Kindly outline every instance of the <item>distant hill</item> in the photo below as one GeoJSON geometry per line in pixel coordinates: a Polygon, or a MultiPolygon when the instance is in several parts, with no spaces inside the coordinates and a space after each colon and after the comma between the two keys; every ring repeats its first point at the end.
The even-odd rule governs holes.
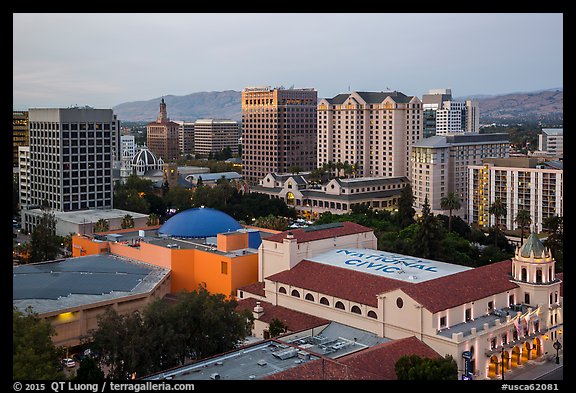
{"type": "MultiPolygon", "coordinates": [[[[474,99],[479,102],[480,122],[485,123],[501,121],[563,121],[563,88],[557,88],[539,91],[512,93],[503,95],[480,95],[454,98],[455,100],[474,99]]],[[[169,118],[173,120],[193,121],[202,118],[228,119],[241,121],[241,91],[227,90],[225,91],[200,92],[182,96],[169,95],[164,97],[166,103],[169,118]]],[[[154,121],[158,115],[161,96],[150,100],[123,103],[112,108],[120,121],[130,121],[141,122],[154,121]]]]}
{"type": "MultiPolygon", "coordinates": [[[[168,95],[164,97],[167,107],[168,116],[171,120],[184,121],[192,121],[203,118],[229,119],[239,121],[241,120],[241,92],[232,90],[217,92],[200,92],[182,96],[168,95]]],[[[145,101],[138,101],[123,103],[112,108],[120,121],[125,121],[144,122],[153,121],[157,118],[159,111],[159,105],[162,97],[158,97],[153,99],[145,101]]]]}
{"type": "Polygon", "coordinates": [[[485,123],[499,121],[554,121],[558,122],[563,120],[563,88],[557,88],[532,92],[519,92],[502,95],[484,96],[474,96],[455,98],[456,100],[473,99],[477,100],[479,105],[480,119],[480,123],[485,123]]]}

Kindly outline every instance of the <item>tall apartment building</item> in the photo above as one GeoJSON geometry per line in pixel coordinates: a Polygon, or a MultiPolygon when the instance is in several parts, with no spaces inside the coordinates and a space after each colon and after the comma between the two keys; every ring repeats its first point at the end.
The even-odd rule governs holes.
{"type": "Polygon", "coordinates": [[[237,121],[222,119],[197,119],[194,124],[194,131],[195,135],[194,148],[196,154],[207,155],[211,153],[216,153],[221,151],[228,146],[234,154],[238,154],[239,137],[240,137],[239,125],[237,121]]]}
{"type": "Polygon", "coordinates": [[[179,125],[178,139],[180,154],[183,155],[194,154],[194,149],[195,137],[194,130],[195,124],[194,122],[178,121],[173,120],[173,122],[179,125]]]}
{"type": "Polygon", "coordinates": [[[466,207],[468,211],[468,222],[477,224],[481,227],[489,227],[495,224],[496,218],[489,214],[489,209],[493,202],[499,197],[506,207],[506,216],[500,218],[500,223],[505,225],[507,230],[513,230],[518,227],[515,219],[519,210],[523,209],[529,212],[532,222],[531,227],[538,232],[542,231],[542,224],[545,219],[552,216],[563,216],[563,166],[559,161],[542,162],[536,158],[520,157],[512,157],[504,159],[484,159],[482,164],[470,166],[468,172],[470,180],[468,192],[470,196],[466,207]]]}
{"type": "Polygon", "coordinates": [[[422,102],[415,96],[408,96],[400,92],[356,92],[340,94],[332,98],[323,98],[318,105],[318,167],[329,162],[346,162],[356,166],[356,177],[386,177],[410,176],[410,146],[422,138],[422,102]]]}
{"type": "Polygon", "coordinates": [[[276,172],[287,172],[290,167],[298,167],[305,171],[314,169],[316,165],[316,145],[317,125],[316,121],[317,101],[317,91],[312,88],[292,89],[264,87],[244,88],[242,94],[242,143],[243,175],[245,180],[250,184],[256,184],[269,173],[276,172]]]}
{"type": "Polygon", "coordinates": [[[479,132],[479,113],[477,101],[472,100],[458,101],[453,101],[451,89],[431,89],[428,93],[423,95],[422,99],[424,123],[423,137],[426,138],[436,135],[444,135],[454,133],[475,132],[479,132]]]}
{"type": "Polygon", "coordinates": [[[54,210],[63,212],[99,208],[113,208],[113,177],[112,173],[113,147],[116,143],[115,138],[118,134],[119,122],[111,109],[96,109],[88,107],[64,108],[30,108],[29,113],[30,135],[29,164],[29,190],[20,190],[30,195],[21,197],[21,200],[29,201],[27,208],[42,206],[45,201],[54,210]]]}
{"type": "Polygon", "coordinates": [[[29,124],[28,111],[13,111],[13,133],[12,137],[13,153],[13,166],[15,167],[19,166],[18,149],[21,146],[28,146],[29,132],[29,124]]]}
{"type": "Polygon", "coordinates": [[[438,135],[423,139],[412,146],[411,157],[411,178],[414,201],[414,207],[417,212],[421,211],[426,195],[433,214],[448,214],[448,211],[441,209],[441,200],[450,192],[454,192],[461,202],[461,209],[451,213],[466,219],[469,181],[468,166],[481,164],[483,159],[489,157],[508,157],[510,148],[508,134],[504,133],[485,134],[469,133],[439,136],[438,135]]]}
{"type": "Polygon", "coordinates": [[[180,155],[179,148],[179,124],[173,122],[168,118],[166,104],[163,97],[160,106],[159,114],[155,122],[147,123],[147,146],[154,154],[162,159],[166,162],[178,159],[180,155]]]}

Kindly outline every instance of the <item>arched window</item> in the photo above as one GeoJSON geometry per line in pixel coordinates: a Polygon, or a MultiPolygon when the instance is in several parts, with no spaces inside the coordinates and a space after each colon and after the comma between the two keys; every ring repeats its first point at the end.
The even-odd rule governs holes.
{"type": "Polygon", "coordinates": [[[372,318],[377,319],[377,314],[373,311],[372,310],[368,312],[367,315],[368,317],[372,318]]]}
{"type": "Polygon", "coordinates": [[[284,287],[280,287],[278,291],[280,293],[285,294],[287,293],[285,288],[284,287]]]}
{"type": "Polygon", "coordinates": [[[305,297],[305,299],[311,301],[315,301],[314,296],[312,294],[308,293],[305,297]]]}
{"type": "Polygon", "coordinates": [[[536,283],[542,283],[542,269],[537,269],[536,272],[536,283]]]}
{"type": "Polygon", "coordinates": [[[361,310],[358,306],[354,305],[351,309],[351,311],[352,313],[361,314],[361,310]]]}
{"type": "Polygon", "coordinates": [[[295,203],[295,197],[293,193],[292,192],[288,192],[286,195],[286,200],[287,204],[294,205],[295,203]]]}
{"type": "Polygon", "coordinates": [[[337,301],[335,304],[335,308],[336,308],[340,309],[345,310],[345,306],[344,305],[341,301],[337,301]]]}
{"type": "Polygon", "coordinates": [[[293,291],[292,289],[291,296],[295,297],[300,298],[300,293],[296,290],[294,289],[293,291]]]}
{"type": "Polygon", "coordinates": [[[521,281],[527,281],[527,270],[526,268],[522,268],[521,273],[521,281]]]}
{"type": "Polygon", "coordinates": [[[329,302],[327,298],[323,297],[320,300],[320,304],[327,305],[329,306],[329,302]]]}

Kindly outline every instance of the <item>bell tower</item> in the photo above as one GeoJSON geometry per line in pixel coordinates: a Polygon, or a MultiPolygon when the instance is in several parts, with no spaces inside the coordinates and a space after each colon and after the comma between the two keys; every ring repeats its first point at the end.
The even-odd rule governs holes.
{"type": "Polygon", "coordinates": [[[554,293],[559,291],[561,281],[555,278],[555,260],[551,254],[550,249],[546,248],[535,233],[531,233],[521,247],[516,248],[515,255],[512,261],[512,273],[513,279],[519,286],[521,291],[519,300],[526,304],[536,306],[548,306],[555,301],[554,293]]]}

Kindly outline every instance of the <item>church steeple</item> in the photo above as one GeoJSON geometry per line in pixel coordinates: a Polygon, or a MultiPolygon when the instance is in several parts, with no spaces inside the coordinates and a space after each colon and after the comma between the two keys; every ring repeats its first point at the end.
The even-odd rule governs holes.
{"type": "Polygon", "coordinates": [[[160,105],[160,109],[159,114],[157,118],[157,123],[164,123],[168,121],[169,121],[167,114],[166,104],[163,97],[162,98],[160,105]]]}

